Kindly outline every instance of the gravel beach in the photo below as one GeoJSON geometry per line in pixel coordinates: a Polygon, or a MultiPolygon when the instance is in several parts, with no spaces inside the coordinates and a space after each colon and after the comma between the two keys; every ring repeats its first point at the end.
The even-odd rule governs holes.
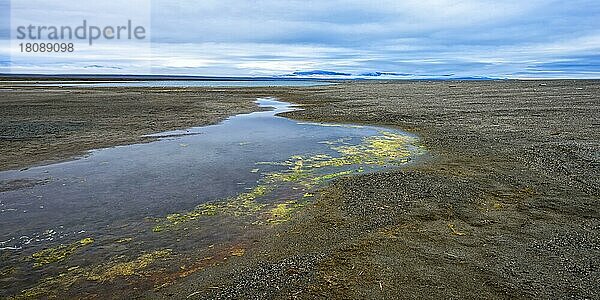
{"type": "Polygon", "coordinates": [[[10,88],[0,83],[0,169],[7,170],[75,157],[95,148],[148,141],[140,135],[214,123],[228,116],[259,109],[251,102],[257,97],[270,96],[302,105],[304,110],[283,114],[292,119],[378,125],[398,128],[418,135],[428,156],[406,167],[392,171],[339,178],[316,194],[315,201],[285,223],[274,226],[251,242],[244,254],[212,265],[163,287],[139,292],[137,296],[144,298],[213,299],[477,299],[600,299],[600,81],[570,80],[546,81],[452,81],[354,82],[314,87],[240,88],[94,88],[10,88]]]}

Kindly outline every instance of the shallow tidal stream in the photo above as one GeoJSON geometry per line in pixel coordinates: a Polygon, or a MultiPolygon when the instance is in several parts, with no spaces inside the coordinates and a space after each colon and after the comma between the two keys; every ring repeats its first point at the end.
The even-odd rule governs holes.
{"type": "Polygon", "coordinates": [[[97,298],[131,292],[133,286],[140,290],[157,289],[234,256],[243,256],[257,234],[284,223],[316,197],[319,188],[335,178],[399,167],[411,161],[423,153],[415,136],[398,130],[369,126],[301,122],[281,117],[276,114],[297,109],[290,104],[266,97],[256,100],[258,105],[271,110],[233,116],[219,124],[151,135],[160,139],[147,143],[93,150],[79,159],[26,169],[0,172],[0,297],[20,297],[69,296],[97,298]]]}

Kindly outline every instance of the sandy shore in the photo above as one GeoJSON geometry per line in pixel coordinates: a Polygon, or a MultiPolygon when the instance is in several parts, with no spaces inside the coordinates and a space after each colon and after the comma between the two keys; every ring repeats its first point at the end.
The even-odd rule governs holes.
{"type": "Polygon", "coordinates": [[[600,207],[599,203],[600,89],[600,81],[487,81],[483,82],[431,82],[361,83],[299,88],[193,89],[98,89],[4,90],[0,91],[1,123],[0,155],[3,169],[20,168],[50,160],[63,159],[82,154],[86,149],[144,141],[138,136],[148,133],[215,122],[229,115],[256,109],[250,100],[262,96],[273,96],[304,105],[306,110],[286,114],[297,119],[375,124],[398,127],[419,135],[430,156],[427,160],[397,171],[342,178],[320,192],[314,204],[254,242],[244,255],[204,269],[163,288],[139,294],[145,297],[208,298],[330,298],[334,299],[461,298],[600,298],[600,207]]]}

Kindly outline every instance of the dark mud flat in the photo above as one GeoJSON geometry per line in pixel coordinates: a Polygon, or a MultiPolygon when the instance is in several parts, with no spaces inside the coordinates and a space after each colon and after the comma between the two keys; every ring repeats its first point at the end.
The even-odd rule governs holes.
{"type": "MultiPolygon", "coordinates": [[[[167,284],[135,287],[127,277],[120,279],[122,291],[138,288],[134,295],[146,298],[231,299],[293,298],[370,299],[424,298],[553,299],[559,298],[596,299],[600,297],[600,206],[598,202],[600,182],[600,127],[597,120],[600,113],[600,81],[473,81],[467,82],[442,82],[360,83],[304,88],[196,89],[137,92],[167,95],[153,108],[137,115],[134,110],[115,109],[111,111],[115,126],[107,122],[104,133],[92,127],[97,139],[109,145],[116,143],[104,137],[109,133],[125,136],[124,143],[138,136],[126,130],[128,117],[136,114],[144,124],[160,115],[160,126],[178,128],[191,125],[167,123],[173,116],[166,107],[179,106],[175,111],[185,115],[190,112],[183,103],[192,95],[206,99],[215,96],[227,103],[247,103],[247,109],[252,109],[250,98],[274,96],[286,101],[303,104],[306,110],[288,113],[288,117],[317,121],[370,124],[397,127],[417,134],[430,155],[428,159],[398,170],[339,178],[315,194],[315,200],[298,211],[287,221],[253,236],[244,246],[245,251],[224,258],[217,256],[167,284]]],[[[90,105],[82,95],[76,105],[69,104],[70,97],[61,90],[46,92],[11,93],[11,108],[2,110],[2,123],[12,124],[11,120],[49,120],[37,111],[64,115],[63,122],[76,122],[90,105]],[[46,94],[62,94],[45,103],[46,94]],[[61,109],[54,109],[57,102],[64,103],[61,109]]],[[[44,145],[29,136],[30,154],[19,150],[22,141],[2,141],[3,165],[23,166],[49,158],[65,158],[77,153],[61,145],[47,151],[47,157],[35,154],[44,145]]],[[[135,107],[141,98],[127,96],[136,89],[82,91],[74,89],[73,94],[90,94],[103,99],[111,92],[127,107],[135,107]]],[[[59,136],[75,144],[86,138],[81,126],[59,136]]],[[[208,109],[195,111],[189,122],[201,120],[208,109]]],[[[46,142],[59,140],[55,135],[43,136],[46,142]]],[[[98,118],[88,117],[86,124],[94,124],[98,118]]],[[[153,131],[146,127],[134,133],[153,131]]],[[[84,143],[78,151],[90,149],[84,143]]]]}

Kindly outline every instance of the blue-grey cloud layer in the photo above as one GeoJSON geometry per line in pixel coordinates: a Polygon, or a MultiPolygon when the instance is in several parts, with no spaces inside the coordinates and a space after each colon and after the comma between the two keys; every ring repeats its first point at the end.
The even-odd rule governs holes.
{"type": "MultiPolygon", "coordinates": [[[[153,72],[164,74],[227,75],[255,75],[290,74],[297,71],[320,70],[357,74],[377,72],[391,72],[421,76],[454,74],[460,76],[523,77],[599,77],[600,31],[597,24],[600,17],[600,0],[553,1],[547,0],[513,1],[464,0],[398,1],[236,1],[152,0],[152,18],[153,72]]],[[[91,65],[108,66],[106,70],[128,70],[99,56],[70,64],[69,71],[91,65]]],[[[62,62],[48,61],[48,65],[55,66],[62,62]]],[[[49,71],[53,67],[38,66],[49,71]]]]}

